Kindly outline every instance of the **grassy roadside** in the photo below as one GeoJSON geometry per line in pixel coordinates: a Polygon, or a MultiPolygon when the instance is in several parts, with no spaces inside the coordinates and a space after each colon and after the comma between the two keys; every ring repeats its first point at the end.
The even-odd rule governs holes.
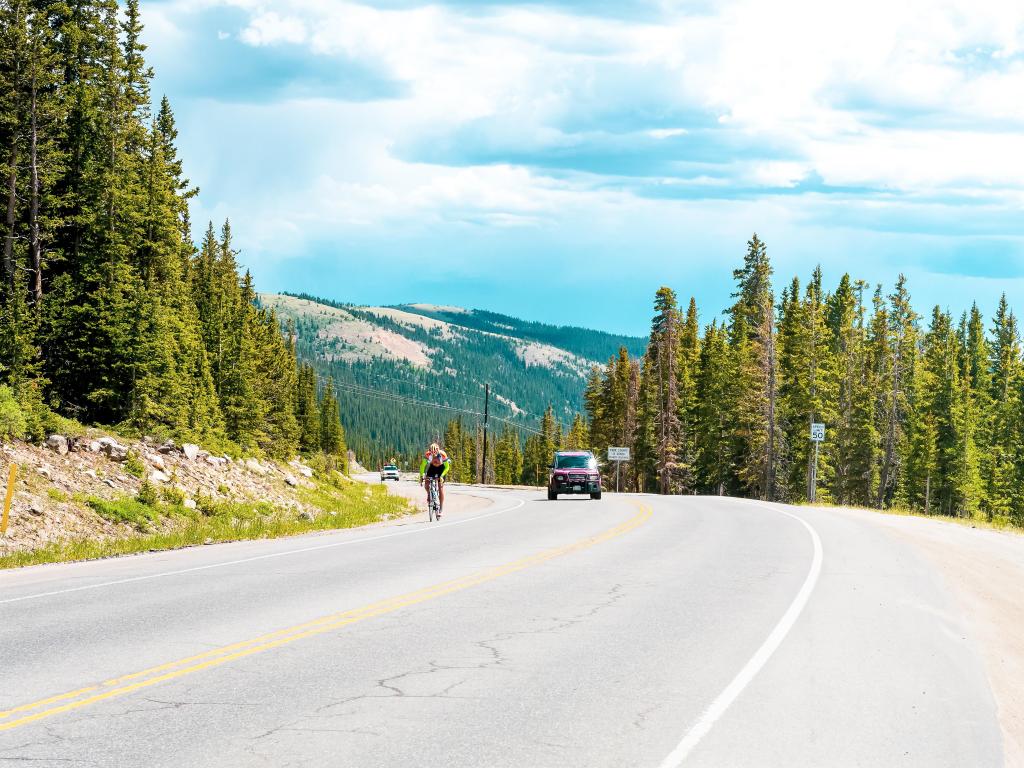
{"type": "Polygon", "coordinates": [[[313,531],[357,527],[408,514],[412,510],[406,500],[388,494],[384,487],[341,480],[334,484],[315,479],[313,488],[299,488],[299,498],[311,511],[276,508],[266,502],[230,501],[199,498],[195,509],[186,508],[182,499],[145,485],[138,495],[110,501],[93,497],[78,499],[106,519],[128,525],[135,531],[132,535],[108,540],[78,539],[55,542],[36,549],[0,555],[0,569],[47,563],[82,561],[159,550],[166,550],[217,542],[285,537],[313,531]]]}
{"type": "Polygon", "coordinates": [[[988,520],[983,518],[959,517],[935,514],[927,514],[920,511],[902,507],[894,507],[882,509],[865,507],[857,507],[819,502],[812,504],[804,502],[800,506],[855,510],[885,515],[919,518],[955,524],[967,527],[1024,535],[1024,526],[1018,525],[1007,519],[1000,519],[988,520]]]}

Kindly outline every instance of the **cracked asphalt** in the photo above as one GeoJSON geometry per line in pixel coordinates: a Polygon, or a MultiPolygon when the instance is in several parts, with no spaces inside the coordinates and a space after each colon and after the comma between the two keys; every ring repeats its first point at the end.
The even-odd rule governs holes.
{"type": "MultiPolygon", "coordinates": [[[[615,496],[550,503],[538,492],[473,490],[493,498],[491,507],[452,512],[434,526],[417,517],[395,525],[271,541],[236,543],[88,563],[38,567],[0,573],[0,765],[119,766],[658,766],[772,632],[807,578],[813,547],[804,526],[762,505],[730,499],[615,496]],[[437,594],[253,653],[92,702],[79,704],[114,678],[242,644],[260,636],[405,595],[599,535],[635,516],[641,503],[654,513],[641,524],[611,539],[453,591],[437,594]],[[4,717],[4,711],[66,693],[75,695],[4,717]],[[48,715],[2,731],[26,712],[48,715]]],[[[808,603],[782,644],[687,758],[693,766],[1002,766],[1004,753],[993,698],[975,641],[940,574],[902,540],[867,522],[817,509],[797,510],[823,540],[823,568],[808,603]]]]}

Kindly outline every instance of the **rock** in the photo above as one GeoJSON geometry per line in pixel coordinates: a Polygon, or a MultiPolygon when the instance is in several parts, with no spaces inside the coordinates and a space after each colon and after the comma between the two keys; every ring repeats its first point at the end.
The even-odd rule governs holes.
{"type": "Polygon", "coordinates": [[[182,451],[186,457],[191,461],[195,461],[200,452],[199,446],[194,444],[187,443],[182,445],[182,451]]]}
{"type": "Polygon", "coordinates": [[[315,522],[315,516],[312,512],[307,510],[302,510],[298,515],[299,519],[310,523],[315,522]]]}
{"type": "Polygon", "coordinates": [[[84,471],[84,474],[94,480],[98,480],[98,475],[94,469],[88,469],[84,471]]]}
{"type": "Polygon", "coordinates": [[[205,545],[210,545],[214,543],[213,539],[211,538],[206,538],[203,543],[205,545]]]}
{"type": "Polygon", "coordinates": [[[285,482],[290,486],[294,487],[298,485],[298,480],[292,475],[287,475],[285,478],[285,482]]]}
{"type": "Polygon", "coordinates": [[[149,463],[154,467],[160,470],[166,470],[166,465],[164,459],[160,455],[156,454],[148,454],[146,458],[149,463]]]}
{"type": "Polygon", "coordinates": [[[244,461],[247,469],[259,475],[265,475],[267,470],[263,466],[258,460],[251,458],[244,461]]]}
{"type": "Polygon", "coordinates": [[[86,446],[86,442],[84,438],[80,437],[68,437],[68,446],[69,452],[81,452],[86,446]]]}
{"type": "Polygon", "coordinates": [[[183,502],[183,506],[187,509],[194,510],[197,508],[197,503],[194,499],[186,498],[183,502]]]}
{"type": "Polygon", "coordinates": [[[310,467],[304,466],[299,466],[298,470],[304,477],[308,478],[312,478],[314,473],[310,467]]]}
{"type": "Polygon", "coordinates": [[[101,449],[104,454],[113,461],[122,462],[126,461],[129,453],[128,448],[113,442],[111,443],[105,443],[101,445],[101,449]]]}
{"type": "Polygon", "coordinates": [[[39,516],[43,515],[43,511],[41,507],[37,504],[33,503],[28,508],[28,512],[34,515],[39,516]]]}
{"type": "Polygon", "coordinates": [[[86,446],[85,446],[87,451],[93,453],[97,453],[101,451],[102,447],[100,442],[96,440],[93,440],[88,442],[86,446]]]}
{"type": "Polygon", "coordinates": [[[172,454],[177,450],[177,446],[173,440],[169,440],[164,443],[157,448],[158,452],[165,455],[172,454]]]}
{"type": "Polygon", "coordinates": [[[149,475],[149,480],[154,483],[166,483],[170,481],[170,476],[164,472],[159,470],[155,470],[149,475]]]}
{"type": "Polygon", "coordinates": [[[104,478],[103,482],[107,485],[112,488],[116,487],[114,481],[109,478],[104,478]]]}
{"type": "Polygon", "coordinates": [[[67,437],[59,434],[54,434],[49,436],[45,442],[45,447],[56,452],[60,455],[66,455],[69,451],[69,445],[67,437]]]}
{"type": "Polygon", "coordinates": [[[228,461],[223,457],[215,456],[209,454],[205,454],[202,459],[212,466],[219,468],[224,466],[228,461]]]}
{"type": "Polygon", "coordinates": [[[51,477],[51,472],[48,466],[43,465],[37,468],[37,473],[45,478],[50,479],[51,477]]]}

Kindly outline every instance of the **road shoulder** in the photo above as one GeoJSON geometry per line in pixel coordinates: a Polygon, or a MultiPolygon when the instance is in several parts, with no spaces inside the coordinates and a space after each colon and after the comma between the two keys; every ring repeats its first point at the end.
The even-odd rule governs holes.
{"type": "Polygon", "coordinates": [[[832,511],[878,526],[911,545],[932,563],[942,575],[960,605],[979,644],[998,710],[1007,768],[1024,768],[1024,603],[1020,599],[1020,585],[1024,584],[1024,536],[1015,533],[971,528],[943,521],[915,517],[887,515],[865,510],[841,509],[832,511]]]}

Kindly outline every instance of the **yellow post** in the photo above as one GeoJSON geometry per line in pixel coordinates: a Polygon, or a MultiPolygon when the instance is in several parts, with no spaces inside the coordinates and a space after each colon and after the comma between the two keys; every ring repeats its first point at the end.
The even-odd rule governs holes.
{"type": "Polygon", "coordinates": [[[9,512],[11,506],[14,490],[17,471],[17,464],[11,463],[9,473],[7,487],[2,516],[0,520],[0,535],[5,535],[8,526],[9,512]]]}

